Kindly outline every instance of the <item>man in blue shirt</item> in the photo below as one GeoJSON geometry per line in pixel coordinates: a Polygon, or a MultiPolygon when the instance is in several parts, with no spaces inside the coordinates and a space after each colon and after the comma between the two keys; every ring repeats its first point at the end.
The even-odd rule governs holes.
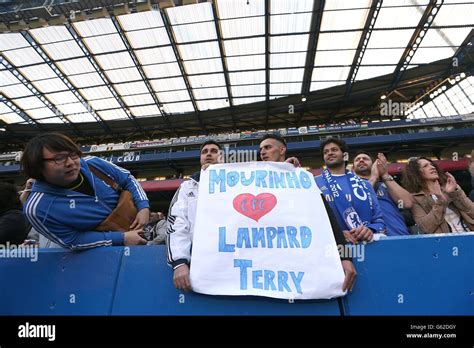
{"type": "Polygon", "coordinates": [[[366,181],[361,179],[346,169],[347,146],[343,140],[335,138],[329,138],[322,142],[320,146],[326,167],[321,175],[315,178],[316,182],[337,218],[341,226],[345,227],[343,232],[347,241],[354,243],[361,241],[372,241],[374,233],[386,233],[386,227],[382,215],[374,190],[366,181]]]}
{"type": "Polygon", "coordinates": [[[353,171],[360,177],[369,181],[376,193],[379,204],[381,208],[384,220],[387,226],[387,236],[404,235],[408,235],[409,232],[399,208],[411,209],[412,203],[412,199],[411,194],[394,181],[393,177],[388,174],[387,169],[387,161],[385,157],[382,153],[378,153],[378,158],[374,162],[370,154],[364,151],[360,151],[355,154],[353,165],[353,171]]]}

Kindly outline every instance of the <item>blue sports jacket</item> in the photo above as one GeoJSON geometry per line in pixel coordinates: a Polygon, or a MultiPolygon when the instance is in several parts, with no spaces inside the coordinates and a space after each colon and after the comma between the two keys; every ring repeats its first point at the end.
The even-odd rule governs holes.
{"type": "Polygon", "coordinates": [[[90,164],[111,178],[123,188],[131,192],[138,211],[149,207],[148,199],[143,189],[132,175],[126,170],[99,158],[90,156],[80,159],[81,172],[91,185],[94,192],[94,196],[87,195],[68,189],[49,184],[45,181],[37,180],[23,208],[25,215],[36,230],[52,241],[66,248],[77,250],[92,248],[100,246],[123,245],[124,239],[124,233],[120,231],[111,231],[101,232],[93,230],[112,212],[118,202],[119,193],[93,174],[92,174],[87,165],[90,164]]]}

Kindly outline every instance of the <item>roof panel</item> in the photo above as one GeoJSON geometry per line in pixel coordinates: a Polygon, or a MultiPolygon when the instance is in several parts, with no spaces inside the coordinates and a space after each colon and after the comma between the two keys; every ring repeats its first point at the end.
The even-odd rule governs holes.
{"type": "Polygon", "coordinates": [[[144,82],[140,81],[140,82],[125,83],[119,84],[115,84],[114,86],[117,92],[121,95],[126,95],[143,94],[148,92],[147,86],[146,86],[144,82]]]}
{"type": "Polygon", "coordinates": [[[123,119],[127,119],[129,118],[126,112],[122,109],[113,109],[115,110],[98,111],[98,113],[103,120],[112,120],[123,119]]]}
{"type": "Polygon", "coordinates": [[[296,53],[290,53],[274,54],[270,54],[270,68],[293,67],[300,67],[305,66],[306,56],[306,52],[300,52],[296,53]]]}
{"type": "Polygon", "coordinates": [[[226,85],[225,81],[224,74],[220,73],[216,74],[198,75],[191,76],[188,77],[189,81],[189,82],[192,88],[200,88],[211,87],[224,86],[226,85]]]}
{"type": "Polygon", "coordinates": [[[51,123],[59,124],[63,124],[64,122],[58,117],[48,117],[50,118],[38,119],[37,121],[38,123],[47,124],[53,124],[51,123]]]}
{"type": "Polygon", "coordinates": [[[408,44],[412,36],[414,31],[411,29],[399,29],[395,30],[381,30],[373,31],[369,40],[367,47],[368,49],[377,48],[405,48],[408,44]]]}
{"type": "Polygon", "coordinates": [[[2,53],[13,65],[18,67],[20,66],[39,63],[43,63],[44,61],[42,57],[31,47],[18,49],[2,52],[2,53]]]}
{"type": "Polygon", "coordinates": [[[320,33],[318,41],[317,49],[318,51],[322,50],[349,49],[356,49],[358,45],[362,31],[355,31],[353,32],[348,32],[326,33],[320,33]]]}
{"type": "Polygon", "coordinates": [[[181,71],[179,67],[178,63],[169,63],[165,64],[161,64],[151,65],[143,67],[144,71],[146,75],[149,79],[157,78],[161,78],[175,76],[181,76],[181,71]]]}
{"type": "Polygon", "coordinates": [[[291,13],[302,12],[308,12],[312,11],[313,5],[313,0],[300,0],[296,1],[280,0],[273,0],[271,3],[271,14],[291,13]]]}
{"type": "Polygon", "coordinates": [[[370,7],[371,0],[337,0],[333,1],[326,1],[325,6],[324,11],[331,10],[351,9],[354,8],[366,8],[370,7]]]}
{"type": "Polygon", "coordinates": [[[265,4],[264,0],[256,0],[252,1],[242,0],[217,0],[217,5],[219,17],[220,19],[245,17],[260,16],[265,14],[265,4]]]}
{"type": "Polygon", "coordinates": [[[130,110],[134,116],[138,118],[141,117],[145,117],[160,116],[162,115],[159,109],[156,105],[148,105],[150,106],[136,107],[131,107],[130,110]]]}
{"type": "Polygon", "coordinates": [[[160,103],[165,103],[181,101],[190,101],[190,97],[188,91],[186,90],[176,90],[174,91],[166,92],[162,92],[156,93],[157,96],[160,101],[160,103]]]}
{"type": "Polygon", "coordinates": [[[144,49],[136,50],[135,53],[138,59],[142,65],[158,63],[174,62],[176,61],[176,57],[173,50],[171,46],[164,47],[149,49],[144,49]]]}
{"type": "Polygon", "coordinates": [[[194,108],[191,102],[184,102],[180,103],[170,103],[164,104],[164,111],[171,114],[178,113],[182,113],[193,112],[194,108]]]}
{"type": "Polygon", "coordinates": [[[415,54],[410,63],[413,64],[423,64],[432,62],[436,61],[440,59],[451,57],[455,54],[457,48],[449,47],[428,47],[426,48],[418,48],[415,54]]]}
{"type": "Polygon", "coordinates": [[[265,97],[256,97],[254,98],[234,98],[233,100],[233,104],[236,105],[249,104],[257,102],[265,101],[265,97]]]}
{"type": "Polygon", "coordinates": [[[270,95],[283,95],[300,94],[301,92],[301,88],[302,84],[303,83],[300,82],[296,83],[286,83],[270,84],[270,95]]]}
{"type": "Polygon", "coordinates": [[[125,50],[126,48],[119,34],[108,34],[110,35],[94,36],[96,37],[84,38],[83,40],[89,51],[93,54],[97,54],[101,53],[117,51],[121,50],[125,50]]]}
{"type": "Polygon", "coordinates": [[[148,47],[155,46],[166,45],[170,45],[170,41],[165,28],[161,27],[162,28],[156,28],[137,31],[127,32],[126,35],[129,41],[131,46],[135,49],[148,47]]]}
{"type": "Polygon", "coordinates": [[[137,68],[133,67],[134,68],[130,68],[111,70],[105,71],[105,73],[110,81],[112,82],[110,83],[117,83],[130,81],[137,80],[141,80],[142,78],[137,68]]]}
{"type": "Polygon", "coordinates": [[[256,55],[236,57],[228,57],[226,58],[228,70],[231,71],[244,70],[261,69],[265,69],[265,57],[264,53],[259,55],[256,55]]]}
{"type": "Polygon", "coordinates": [[[72,40],[67,41],[44,45],[42,47],[51,59],[54,60],[66,59],[74,57],[79,57],[84,56],[84,53],[76,42],[72,40]]]}
{"type": "Polygon", "coordinates": [[[118,53],[102,55],[96,56],[96,60],[103,69],[115,69],[135,66],[135,65],[129,53],[127,52],[121,52],[123,53],[118,53]]]}
{"type": "Polygon", "coordinates": [[[32,82],[33,84],[40,92],[45,93],[49,93],[53,92],[60,91],[68,90],[68,88],[60,78],[54,78],[50,79],[32,82]]]}
{"type": "Polygon", "coordinates": [[[146,94],[142,94],[130,96],[126,96],[122,97],[122,99],[127,105],[128,106],[134,106],[150,104],[154,104],[155,102],[153,98],[149,93],[144,93],[146,94]]]}
{"type": "Polygon", "coordinates": [[[98,73],[94,72],[90,73],[78,75],[71,75],[68,77],[70,82],[77,88],[81,88],[86,87],[103,85],[104,83],[103,79],[102,79],[98,73]]]}
{"type": "Polygon", "coordinates": [[[265,82],[265,72],[264,70],[260,70],[258,71],[245,72],[233,73],[229,73],[229,77],[231,85],[252,84],[266,83],[265,82]]]}
{"type": "Polygon", "coordinates": [[[48,94],[44,95],[55,105],[71,103],[75,102],[79,102],[78,98],[70,91],[63,91],[65,92],[60,92],[48,94]]]}
{"type": "Polygon", "coordinates": [[[155,92],[170,91],[177,90],[186,89],[186,85],[183,78],[181,77],[177,77],[175,78],[171,78],[155,80],[150,81],[151,84],[155,92]]]}
{"type": "Polygon", "coordinates": [[[0,51],[4,51],[8,50],[21,48],[30,47],[30,45],[26,39],[19,33],[4,33],[0,34],[0,51]]]}
{"type": "Polygon", "coordinates": [[[24,76],[28,79],[32,81],[57,77],[56,73],[45,63],[46,64],[42,64],[18,69],[22,74],[24,76]]]}
{"type": "Polygon", "coordinates": [[[29,32],[35,39],[41,45],[50,43],[55,42],[73,39],[71,35],[65,26],[59,25],[53,25],[45,27],[42,28],[30,29],[29,32]]]}
{"type": "Polygon", "coordinates": [[[346,30],[363,29],[370,9],[365,9],[358,9],[338,11],[324,11],[321,24],[321,31],[336,30],[346,30]]]}
{"type": "Polygon", "coordinates": [[[85,113],[89,111],[80,103],[72,103],[68,104],[58,105],[57,107],[63,114],[68,115],[70,114],[85,113]]]}
{"type": "Polygon", "coordinates": [[[88,37],[92,36],[108,34],[117,32],[113,23],[110,18],[101,18],[99,19],[90,20],[84,21],[74,22],[73,25],[79,33],[81,37],[88,37]]]}
{"type": "Polygon", "coordinates": [[[346,82],[350,68],[350,67],[326,67],[322,68],[313,68],[312,81],[342,81],[346,82]]]}
{"type": "Polygon", "coordinates": [[[396,1],[384,1],[381,8],[374,27],[375,29],[386,28],[394,28],[411,27],[413,28],[417,26],[426,8],[427,2],[425,1],[418,1],[418,6],[411,0],[398,0],[396,1]]]}
{"type": "Polygon", "coordinates": [[[89,61],[87,58],[79,58],[77,59],[73,59],[55,63],[62,72],[66,75],[71,75],[90,72],[96,71],[95,70],[93,66],[89,61]]]}
{"type": "Polygon", "coordinates": [[[134,30],[145,29],[155,27],[163,27],[164,25],[161,15],[160,11],[146,11],[132,14],[128,14],[117,17],[123,30],[127,31],[134,30]]]}
{"type": "Polygon", "coordinates": [[[314,65],[317,66],[344,65],[351,65],[355,54],[356,50],[338,50],[336,51],[317,51],[315,58],[314,65]]]}
{"type": "MultiPolygon", "coordinates": [[[[444,2],[434,20],[434,25],[438,26],[455,25],[467,25],[474,26],[474,8],[472,0],[467,4],[450,4],[446,1],[444,2]]],[[[454,2],[458,3],[461,1],[456,1],[454,2]]]]}
{"type": "Polygon", "coordinates": [[[16,84],[20,83],[20,81],[14,74],[7,70],[1,70],[0,73],[0,86],[2,86],[16,84]]]}
{"type": "Polygon", "coordinates": [[[472,28],[445,28],[441,29],[437,28],[433,28],[428,30],[423,40],[420,44],[420,47],[447,46],[452,47],[459,47],[470,32],[472,28]]]}
{"type": "Polygon", "coordinates": [[[308,42],[309,36],[307,33],[302,35],[289,35],[274,37],[270,37],[270,52],[274,53],[277,52],[287,52],[306,51],[308,47],[308,42]]]}
{"type": "Polygon", "coordinates": [[[287,15],[274,15],[270,16],[270,34],[283,34],[294,33],[309,32],[312,15],[312,13],[302,13],[296,14],[292,13],[287,15]]]}
{"type": "Polygon", "coordinates": [[[196,103],[200,111],[210,110],[228,107],[230,106],[228,99],[219,99],[215,100],[208,100],[202,101],[197,100],[196,103]]]}
{"type": "Polygon", "coordinates": [[[8,124],[21,123],[25,121],[22,117],[13,112],[12,113],[0,114],[0,120],[1,120],[8,124]]]}
{"type": "Polygon", "coordinates": [[[222,63],[220,58],[213,59],[209,59],[192,61],[184,61],[184,64],[187,74],[200,74],[214,72],[222,72],[223,70],[222,63]]]}
{"type": "Polygon", "coordinates": [[[260,35],[265,35],[265,21],[263,16],[261,17],[255,17],[235,19],[223,20],[220,21],[221,31],[223,38],[232,38],[249,36],[260,35]]]}
{"type": "Polygon", "coordinates": [[[15,85],[11,85],[2,87],[2,93],[9,97],[10,98],[15,98],[32,95],[34,94],[26,87],[22,84],[13,84],[15,85]]]}
{"type": "Polygon", "coordinates": [[[205,22],[201,23],[182,25],[177,25],[172,27],[173,32],[175,36],[177,43],[181,43],[201,41],[206,40],[213,40],[217,39],[217,35],[214,23],[212,22],[205,22]]]}
{"type": "Polygon", "coordinates": [[[25,111],[30,117],[37,120],[39,119],[52,117],[56,116],[52,110],[46,107],[42,108],[40,108],[28,110],[25,111]]]}
{"type": "Polygon", "coordinates": [[[303,80],[304,68],[298,68],[296,69],[291,69],[271,70],[270,73],[270,83],[281,82],[301,82],[303,80]]]}
{"type": "Polygon", "coordinates": [[[8,106],[7,106],[5,102],[0,102],[0,114],[10,113],[14,111],[8,106]]]}
{"type": "Polygon", "coordinates": [[[360,67],[356,76],[356,81],[367,79],[392,73],[395,69],[397,65],[393,65],[391,66],[370,66],[360,67]]]}
{"type": "Polygon", "coordinates": [[[193,89],[193,93],[195,98],[198,99],[207,99],[224,98],[228,98],[227,89],[224,87],[218,87],[216,88],[207,88],[193,89]]]}
{"type": "Polygon", "coordinates": [[[172,7],[166,8],[166,13],[172,25],[178,24],[193,23],[205,21],[212,21],[213,17],[212,8],[210,3],[201,3],[184,6],[172,7]]]}
{"type": "Polygon", "coordinates": [[[96,111],[105,109],[109,109],[120,108],[121,106],[117,101],[115,98],[100,98],[102,99],[92,100],[88,102],[91,107],[96,111]]]}
{"type": "Polygon", "coordinates": [[[12,99],[12,103],[13,101],[20,109],[27,110],[37,108],[45,108],[46,106],[39,98],[35,96],[34,96],[29,97],[16,99],[12,99]]]}
{"type": "Polygon", "coordinates": [[[83,113],[85,114],[80,114],[70,115],[66,117],[70,120],[70,121],[75,123],[92,122],[96,122],[96,120],[93,115],[92,115],[89,113],[83,113]]]}
{"type": "Polygon", "coordinates": [[[113,96],[108,87],[104,86],[100,86],[98,87],[84,88],[79,91],[83,96],[84,98],[88,100],[92,100],[108,98],[113,98],[113,96]]]}
{"type": "Polygon", "coordinates": [[[195,44],[186,44],[178,45],[178,49],[183,60],[187,60],[207,58],[213,58],[220,57],[220,53],[219,46],[216,40],[212,42],[210,42],[195,44]]]}
{"type": "Polygon", "coordinates": [[[253,38],[237,40],[224,40],[224,46],[227,57],[232,56],[243,55],[247,55],[261,54],[265,53],[265,40],[262,36],[262,38],[253,38]]]}
{"type": "Polygon", "coordinates": [[[231,92],[233,97],[239,97],[260,96],[265,96],[266,91],[265,84],[260,84],[258,85],[251,85],[245,86],[231,87],[231,92]]]}
{"type": "Polygon", "coordinates": [[[399,48],[397,49],[368,49],[366,50],[361,63],[363,65],[387,64],[398,64],[398,63],[404,52],[404,49],[399,48]]]}

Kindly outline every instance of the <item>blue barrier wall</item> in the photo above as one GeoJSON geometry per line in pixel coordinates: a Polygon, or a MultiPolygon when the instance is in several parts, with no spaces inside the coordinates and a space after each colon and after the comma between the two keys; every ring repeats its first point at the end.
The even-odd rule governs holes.
{"type": "Polygon", "coordinates": [[[470,315],[474,315],[474,232],[454,235],[392,237],[366,245],[363,254],[356,254],[354,262],[359,273],[354,291],[342,299],[301,301],[292,303],[282,300],[259,297],[208,296],[195,293],[182,293],[173,287],[171,270],[166,264],[166,249],[162,246],[134,247],[108,247],[79,252],[72,252],[55,249],[40,250],[36,263],[27,258],[0,258],[0,315],[233,315],[470,315]]]}

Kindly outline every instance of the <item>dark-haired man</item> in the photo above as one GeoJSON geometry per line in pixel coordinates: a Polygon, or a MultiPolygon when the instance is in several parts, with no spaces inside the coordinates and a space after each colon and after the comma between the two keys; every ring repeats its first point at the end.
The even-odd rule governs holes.
{"type": "Polygon", "coordinates": [[[28,177],[36,180],[24,205],[25,215],[35,230],[62,247],[77,250],[87,249],[100,246],[145,244],[146,240],[141,237],[142,228],[149,220],[149,204],[146,194],[130,172],[113,164],[93,156],[82,158],[82,153],[78,146],[67,136],[57,133],[44,133],[30,140],[26,146],[21,159],[22,170],[28,177]],[[103,223],[118,205],[120,193],[104,181],[106,177],[131,193],[137,211],[135,219],[125,229],[108,229],[103,223]]]}
{"type": "Polygon", "coordinates": [[[412,198],[411,194],[399,185],[387,171],[387,161],[385,157],[382,153],[378,153],[378,158],[374,161],[368,152],[362,151],[358,151],[354,157],[353,166],[353,170],[359,177],[367,180],[373,187],[376,193],[387,229],[386,236],[408,235],[409,232],[403,217],[398,208],[411,209],[412,205],[412,198]]]}
{"type": "MultiPolygon", "coordinates": [[[[197,205],[200,176],[200,171],[193,174],[190,179],[183,182],[175,194],[170,205],[167,221],[167,259],[174,271],[173,277],[173,281],[176,288],[186,291],[191,290],[190,275],[191,250],[197,205]]],[[[205,170],[209,165],[218,163],[221,149],[221,146],[215,141],[209,140],[202,144],[200,151],[200,159],[201,169],[205,170]]]]}
{"type": "MultiPolygon", "coordinates": [[[[263,161],[285,162],[286,153],[286,142],[280,136],[273,134],[267,134],[262,139],[260,146],[260,156],[263,161]]],[[[352,290],[357,273],[351,260],[347,257],[342,257],[341,259],[343,268],[345,275],[345,279],[343,283],[343,291],[352,290]]],[[[337,246],[341,246],[345,244],[344,236],[338,223],[333,213],[323,197],[323,202],[325,206],[331,225],[337,246]]],[[[300,166],[298,159],[294,157],[290,157],[286,162],[291,163],[296,167],[300,166]]]]}
{"type": "Polygon", "coordinates": [[[347,146],[343,140],[335,138],[329,138],[321,143],[320,147],[326,167],[321,175],[316,178],[316,182],[344,230],[344,234],[347,240],[353,243],[360,241],[372,241],[374,233],[386,233],[386,227],[373,189],[366,181],[361,179],[356,175],[346,170],[345,155],[347,152],[347,146]]]}

